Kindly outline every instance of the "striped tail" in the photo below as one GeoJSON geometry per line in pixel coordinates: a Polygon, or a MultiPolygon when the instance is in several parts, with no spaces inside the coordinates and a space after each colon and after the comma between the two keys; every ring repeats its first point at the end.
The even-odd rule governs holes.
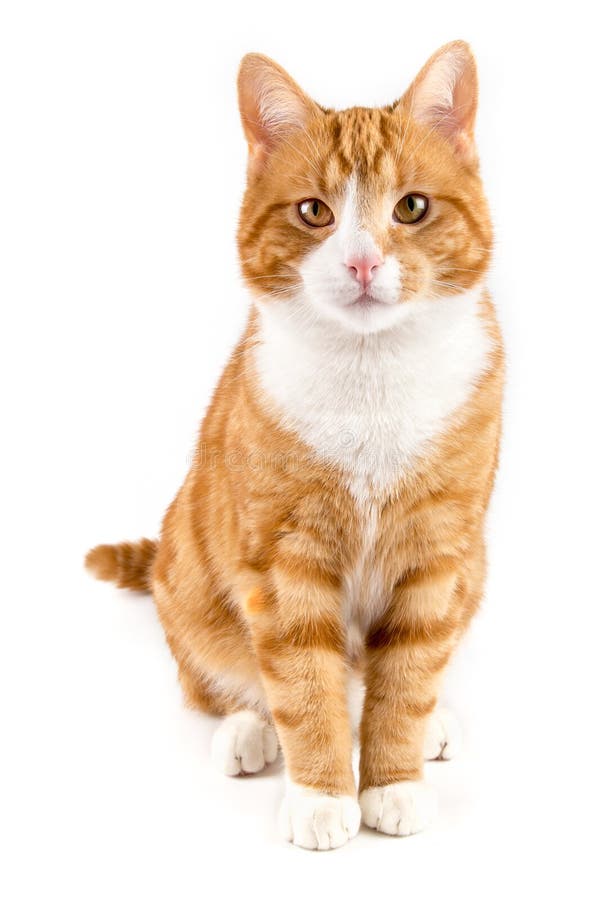
{"type": "Polygon", "coordinates": [[[145,538],[135,543],[125,542],[113,545],[106,544],[97,546],[88,552],[85,559],[85,566],[97,579],[115,582],[119,588],[127,588],[140,591],[151,591],[151,570],[157,549],[157,542],[145,538]]]}

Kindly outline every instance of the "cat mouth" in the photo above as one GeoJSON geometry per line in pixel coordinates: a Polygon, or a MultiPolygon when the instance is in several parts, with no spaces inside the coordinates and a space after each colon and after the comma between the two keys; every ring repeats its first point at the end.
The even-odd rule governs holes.
{"type": "Polygon", "coordinates": [[[383,302],[377,299],[367,292],[363,292],[353,301],[349,305],[350,307],[367,310],[379,306],[385,305],[383,302]]]}

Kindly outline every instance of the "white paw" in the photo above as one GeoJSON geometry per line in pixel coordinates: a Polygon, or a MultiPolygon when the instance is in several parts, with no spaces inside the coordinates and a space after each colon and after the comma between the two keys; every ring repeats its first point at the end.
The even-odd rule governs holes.
{"type": "Polygon", "coordinates": [[[371,788],[361,792],[359,799],[363,821],[368,826],[386,834],[403,836],[407,836],[423,830],[434,818],[437,806],[435,793],[431,787],[420,781],[404,781],[381,787],[371,788]]]}
{"type": "Polygon", "coordinates": [[[355,836],[359,830],[361,817],[359,805],[353,797],[329,795],[289,782],[280,813],[280,828],[285,839],[305,849],[327,850],[339,847],[355,836]]]}
{"type": "Polygon", "coordinates": [[[427,723],[424,747],[424,759],[429,760],[450,760],[459,753],[461,744],[461,731],[457,720],[453,713],[444,708],[437,708],[431,715],[427,723]]]}
{"type": "Polygon", "coordinates": [[[242,710],[225,718],[213,736],[212,745],[212,758],[215,763],[226,775],[233,776],[260,772],[269,763],[274,761],[278,752],[278,742],[274,727],[265,722],[258,714],[251,710],[242,710]]]}

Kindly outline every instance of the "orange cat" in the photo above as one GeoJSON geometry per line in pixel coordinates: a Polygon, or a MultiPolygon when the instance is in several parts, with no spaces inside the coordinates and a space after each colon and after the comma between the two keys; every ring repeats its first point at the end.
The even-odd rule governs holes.
{"type": "Polygon", "coordinates": [[[485,285],[493,234],[479,176],[473,133],[477,96],[475,61],[466,43],[454,42],[436,52],[400,101],[381,109],[355,108],[338,112],[318,106],[272,61],[256,54],[244,57],[239,74],[239,103],[249,150],[248,181],[238,233],[242,270],[253,300],[246,330],[224,371],[203,424],[194,463],[165,519],[160,541],[95,547],[86,557],[90,571],[123,587],[151,590],[190,705],[225,717],[213,741],[214,758],[228,775],[256,772],[274,759],[281,744],[289,776],[281,820],[286,837],[303,848],[336,848],[355,835],[361,822],[389,834],[407,835],[422,829],[434,814],[434,797],[423,779],[423,758],[449,757],[455,737],[452,718],[435,708],[441,676],[455,646],[480,601],[484,578],[484,517],[494,479],[500,430],[503,358],[500,334],[485,285]],[[347,691],[351,673],[364,680],[358,801],[352,765],[352,737],[347,691]]]}

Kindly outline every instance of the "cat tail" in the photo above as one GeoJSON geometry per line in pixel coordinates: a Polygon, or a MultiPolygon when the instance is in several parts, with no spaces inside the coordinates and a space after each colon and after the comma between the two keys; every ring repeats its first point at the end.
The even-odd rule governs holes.
{"type": "Polygon", "coordinates": [[[119,588],[127,588],[140,591],[151,591],[151,570],[158,546],[158,542],[144,538],[134,543],[127,542],[111,545],[106,544],[96,546],[87,553],[85,560],[85,566],[97,579],[115,582],[119,588]]]}

